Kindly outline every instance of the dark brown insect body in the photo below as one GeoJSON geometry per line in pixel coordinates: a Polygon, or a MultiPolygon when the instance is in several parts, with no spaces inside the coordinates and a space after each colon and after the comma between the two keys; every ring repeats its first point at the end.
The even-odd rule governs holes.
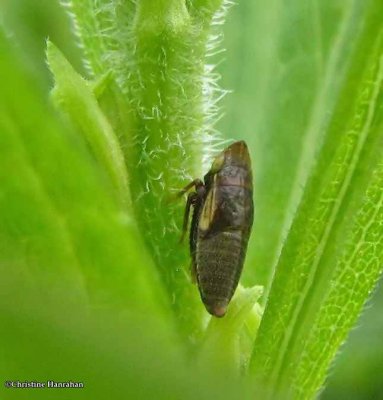
{"type": "Polygon", "coordinates": [[[217,317],[224,317],[228,305],[238,284],[244,261],[249,237],[253,221],[252,177],[250,157],[245,142],[240,141],[234,143],[223,151],[214,161],[210,171],[204,176],[204,182],[196,180],[184,188],[184,192],[194,186],[196,191],[189,194],[185,212],[184,225],[184,232],[187,228],[190,206],[194,207],[190,232],[190,248],[192,260],[192,273],[196,278],[202,300],[208,312],[217,317]]]}

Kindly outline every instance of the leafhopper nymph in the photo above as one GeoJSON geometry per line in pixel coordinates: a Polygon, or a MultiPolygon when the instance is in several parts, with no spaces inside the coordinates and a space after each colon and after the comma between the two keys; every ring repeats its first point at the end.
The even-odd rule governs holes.
{"type": "Polygon", "coordinates": [[[238,141],[229,146],[219,155],[215,159],[203,182],[198,179],[194,180],[183,189],[181,194],[194,187],[194,192],[189,193],[185,210],[183,232],[186,233],[191,206],[194,208],[192,217],[189,242],[192,261],[192,273],[197,282],[201,298],[208,312],[217,317],[223,317],[238,284],[245,258],[248,241],[253,221],[253,198],[251,161],[246,143],[242,141],[238,141]]]}

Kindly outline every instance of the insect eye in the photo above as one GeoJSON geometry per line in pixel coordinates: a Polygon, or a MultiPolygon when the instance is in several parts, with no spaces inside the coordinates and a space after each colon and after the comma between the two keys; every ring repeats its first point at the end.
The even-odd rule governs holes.
{"type": "Polygon", "coordinates": [[[224,155],[222,152],[220,155],[215,158],[212,164],[210,171],[212,173],[216,173],[222,168],[224,161],[224,155]]]}

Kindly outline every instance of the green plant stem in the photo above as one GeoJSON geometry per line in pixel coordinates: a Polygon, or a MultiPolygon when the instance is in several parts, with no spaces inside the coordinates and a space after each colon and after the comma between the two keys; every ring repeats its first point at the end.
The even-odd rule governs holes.
{"type": "Polygon", "coordinates": [[[94,78],[110,73],[116,82],[110,84],[97,100],[110,120],[122,146],[130,180],[129,185],[138,226],[159,270],[183,333],[189,337],[201,334],[203,310],[196,288],[190,284],[189,271],[189,258],[187,246],[179,244],[184,202],[174,200],[174,194],[194,178],[200,177],[204,174],[203,162],[211,152],[209,145],[211,139],[207,122],[211,117],[209,109],[212,105],[205,94],[212,79],[206,77],[205,60],[210,26],[214,14],[222,4],[221,0],[194,3],[177,0],[110,2],[102,1],[84,6],[79,0],[72,0],[70,7],[77,23],[77,30],[94,78]]]}

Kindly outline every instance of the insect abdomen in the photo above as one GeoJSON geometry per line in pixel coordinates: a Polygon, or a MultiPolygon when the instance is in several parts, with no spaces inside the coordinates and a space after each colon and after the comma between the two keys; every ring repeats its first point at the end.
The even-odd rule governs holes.
{"type": "Polygon", "coordinates": [[[197,278],[202,300],[210,313],[216,316],[222,316],[226,313],[226,308],[236,288],[240,277],[244,261],[247,244],[244,238],[243,231],[237,230],[233,231],[223,231],[210,236],[198,241],[196,252],[197,278]]]}
{"type": "Polygon", "coordinates": [[[187,225],[187,219],[189,215],[190,205],[194,206],[190,235],[190,246],[193,276],[196,276],[202,300],[208,312],[217,317],[223,317],[239,281],[243,266],[249,237],[253,221],[252,176],[250,156],[245,142],[239,141],[229,146],[214,161],[210,170],[204,177],[203,183],[199,180],[195,180],[187,185],[181,193],[194,186],[196,191],[189,195],[185,211],[184,222],[184,232],[187,225]]]}

